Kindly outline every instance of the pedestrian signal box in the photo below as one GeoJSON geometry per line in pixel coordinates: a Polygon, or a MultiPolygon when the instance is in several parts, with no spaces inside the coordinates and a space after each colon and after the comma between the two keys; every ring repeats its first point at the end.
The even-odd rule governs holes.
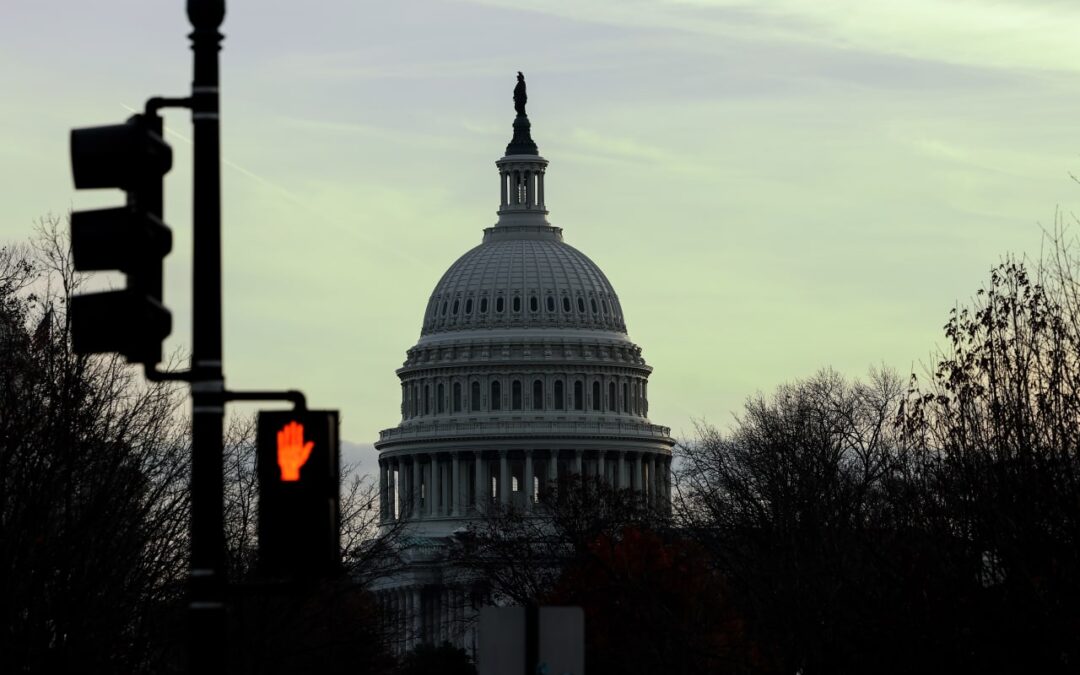
{"type": "Polygon", "coordinates": [[[261,411],[258,416],[257,435],[257,467],[259,483],[259,569],[265,576],[290,579],[330,576],[339,570],[341,558],[339,536],[339,424],[337,411],[261,411]]]}

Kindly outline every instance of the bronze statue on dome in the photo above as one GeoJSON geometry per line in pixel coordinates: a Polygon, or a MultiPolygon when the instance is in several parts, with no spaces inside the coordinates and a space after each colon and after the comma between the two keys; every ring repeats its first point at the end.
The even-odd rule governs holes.
{"type": "Polygon", "coordinates": [[[526,114],[525,107],[527,100],[526,86],[524,76],[522,72],[518,70],[517,77],[517,83],[514,89],[513,96],[515,109],[518,115],[525,116],[526,114]]]}

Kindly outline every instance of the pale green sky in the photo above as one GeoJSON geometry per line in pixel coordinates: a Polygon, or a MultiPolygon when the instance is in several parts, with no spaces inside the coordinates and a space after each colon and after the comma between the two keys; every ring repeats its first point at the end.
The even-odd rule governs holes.
{"type": "MultiPolygon", "coordinates": [[[[1049,0],[814,0],[658,2],[579,0],[556,2],[396,2],[231,0],[222,55],[227,378],[231,388],[301,387],[313,405],[341,409],[346,439],[365,444],[399,420],[396,369],[417,337],[427,296],[444,270],[495,221],[498,158],[509,139],[515,70],[528,77],[534,137],[549,166],[547,191],[552,223],[605,270],[621,297],[631,334],[655,369],[650,387],[652,419],[683,435],[696,417],[725,424],[747,395],[830,365],[853,376],[883,362],[906,372],[929,358],[951,305],[972,295],[1001,253],[1036,251],[1058,205],[1068,212],[1080,192],[1067,173],[1080,170],[1080,5],[1049,0]]],[[[42,214],[117,202],[120,195],[73,192],[66,149],[69,128],[120,121],[151,94],[182,95],[191,76],[182,0],[6,0],[0,12],[0,204],[0,239],[23,240],[42,214]]],[[[185,114],[168,117],[176,160],[167,184],[167,218],[176,236],[165,292],[176,323],[170,348],[187,346],[190,273],[190,124],[185,114]]]]}

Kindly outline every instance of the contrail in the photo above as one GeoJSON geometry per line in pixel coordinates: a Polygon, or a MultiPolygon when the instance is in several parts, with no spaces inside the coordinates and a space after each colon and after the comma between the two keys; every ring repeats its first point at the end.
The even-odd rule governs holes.
{"type": "MultiPolygon", "coordinates": [[[[339,229],[343,229],[363,239],[368,243],[379,249],[392,254],[419,267],[427,269],[428,265],[396,248],[388,247],[373,238],[361,234],[354,228],[343,224],[334,217],[326,214],[312,207],[308,201],[279,184],[263,177],[248,169],[224,157],[220,157],[222,164],[256,182],[268,188],[289,202],[339,229]]],[[[192,140],[171,127],[164,126],[166,134],[176,138],[188,145],[192,145],[192,140]]],[[[140,112],[125,104],[121,104],[123,108],[132,113],[140,112]]]]}

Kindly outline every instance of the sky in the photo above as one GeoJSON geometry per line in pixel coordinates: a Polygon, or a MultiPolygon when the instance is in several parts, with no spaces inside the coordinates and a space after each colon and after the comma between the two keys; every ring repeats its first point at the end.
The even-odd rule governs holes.
{"type": "MultiPolygon", "coordinates": [[[[921,375],[932,361],[950,308],[971,298],[1003,254],[1038,254],[1043,231],[1078,202],[1080,163],[1080,4],[1055,0],[630,0],[502,1],[230,0],[222,30],[223,238],[226,378],[230,389],[300,388],[312,407],[339,409],[351,454],[371,466],[370,443],[400,419],[396,369],[418,337],[427,297],[444,271],[494,223],[499,194],[495,162],[511,136],[515,71],[526,73],[533,137],[549,162],[546,190],[551,222],[605,271],[620,296],[630,334],[652,367],[649,416],[681,438],[691,436],[695,419],[727,426],[746,398],[829,366],[853,378],[880,364],[921,375]]],[[[70,128],[120,122],[152,95],[187,95],[192,69],[182,0],[3,0],[0,21],[0,242],[27,240],[41,217],[121,202],[120,192],[73,190],[66,145],[70,128]]],[[[175,324],[166,349],[183,354],[190,344],[191,125],[188,115],[174,110],[166,120],[175,163],[166,183],[166,219],[174,232],[174,250],[167,260],[165,297],[175,324]]],[[[100,274],[92,284],[121,283],[100,274]]]]}

